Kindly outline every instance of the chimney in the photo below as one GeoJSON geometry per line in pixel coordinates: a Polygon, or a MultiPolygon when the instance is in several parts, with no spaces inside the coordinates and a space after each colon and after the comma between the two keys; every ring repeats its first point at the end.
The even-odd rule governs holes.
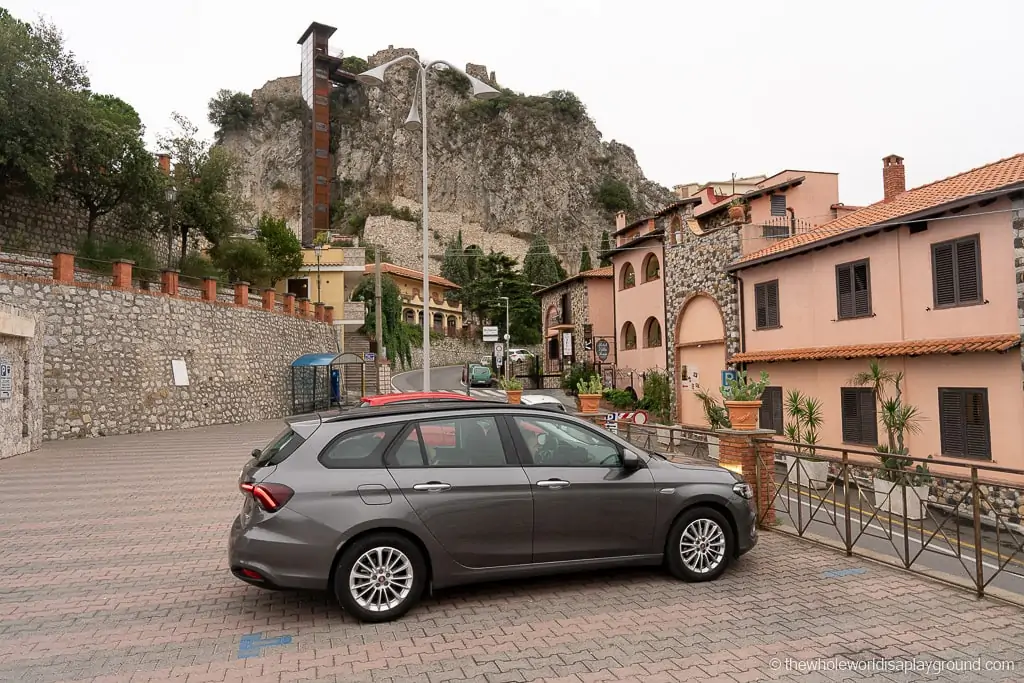
{"type": "Polygon", "coordinates": [[[158,164],[161,171],[164,175],[170,175],[170,155],[166,153],[159,153],[158,156],[158,164]]]}
{"type": "Polygon", "coordinates": [[[903,164],[903,158],[897,155],[889,155],[883,159],[883,181],[884,197],[883,201],[887,202],[890,201],[900,194],[906,191],[905,168],[903,164]]]}
{"type": "Polygon", "coordinates": [[[620,230],[626,226],[626,214],[623,210],[616,213],[615,220],[615,226],[616,230],[620,230]]]}

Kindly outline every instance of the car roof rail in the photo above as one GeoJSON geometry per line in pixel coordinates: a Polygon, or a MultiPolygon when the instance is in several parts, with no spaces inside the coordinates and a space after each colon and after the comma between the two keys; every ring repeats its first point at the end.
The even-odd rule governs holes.
{"type": "Polygon", "coordinates": [[[474,400],[476,401],[446,401],[415,403],[399,403],[350,409],[329,417],[323,416],[322,422],[330,423],[374,417],[423,413],[451,412],[486,409],[492,409],[496,407],[509,408],[521,407],[525,409],[529,407],[500,401],[474,400]]]}

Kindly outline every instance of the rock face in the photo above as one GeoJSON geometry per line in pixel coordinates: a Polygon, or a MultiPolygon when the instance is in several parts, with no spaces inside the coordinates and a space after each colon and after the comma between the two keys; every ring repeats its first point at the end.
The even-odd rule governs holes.
{"type": "MultiPolygon", "coordinates": [[[[479,227],[482,233],[505,234],[527,241],[536,233],[544,234],[571,273],[578,264],[581,245],[597,249],[602,231],[613,225],[613,216],[595,197],[603,182],[616,181],[628,187],[638,215],[652,211],[673,200],[670,190],[646,180],[629,146],[605,141],[574,96],[556,93],[552,98],[522,96],[508,91],[493,101],[473,100],[466,89],[468,82],[449,72],[432,71],[428,79],[428,131],[431,216],[438,211],[479,227]]],[[[396,203],[421,201],[421,137],[402,128],[414,96],[415,69],[398,64],[389,71],[383,89],[351,84],[337,88],[332,96],[332,144],[337,177],[332,189],[335,202],[333,221],[340,201],[349,209],[360,202],[396,203]]],[[[297,222],[300,186],[300,123],[284,114],[300,96],[298,76],[274,80],[253,94],[256,115],[248,130],[227,135],[223,144],[237,153],[244,167],[243,193],[255,205],[297,222]]],[[[417,56],[414,50],[388,49],[371,56],[369,63],[376,66],[403,53],[417,56]]],[[[474,64],[474,74],[487,75],[486,68],[474,64]]],[[[413,268],[419,263],[400,263],[413,268]]]]}

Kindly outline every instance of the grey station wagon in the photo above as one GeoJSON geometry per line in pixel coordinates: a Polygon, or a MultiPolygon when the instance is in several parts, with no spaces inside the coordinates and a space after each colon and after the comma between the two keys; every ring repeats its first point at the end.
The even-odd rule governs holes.
{"type": "Polygon", "coordinates": [[[662,564],[680,580],[701,581],[719,578],[732,559],[750,550],[758,541],[752,488],[731,471],[699,462],[679,463],[643,450],[579,418],[523,406],[477,402],[358,409],[337,416],[305,418],[290,422],[281,435],[244,465],[238,482],[245,500],[229,534],[229,568],[238,579],[266,588],[330,590],[349,613],[366,622],[395,620],[410,609],[425,591],[466,583],[598,568],[662,564]]]}

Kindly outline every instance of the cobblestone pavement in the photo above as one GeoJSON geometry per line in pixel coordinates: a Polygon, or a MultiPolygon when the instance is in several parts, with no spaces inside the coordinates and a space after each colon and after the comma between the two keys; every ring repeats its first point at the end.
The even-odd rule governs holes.
{"type": "Polygon", "coordinates": [[[323,595],[267,592],[241,584],[227,573],[225,557],[227,529],[241,501],[234,481],[248,452],[277,431],[276,422],[48,444],[42,451],[0,462],[0,680],[24,683],[69,680],[122,681],[426,681],[635,680],[639,681],[870,680],[1024,680],[1024,611],[910,575],[775,533],[765,533],[759,546],[716,583],[693,585],[676,582],[658,570],[630,570],[442,591],[396,624],[358,625],[323,595]],[[962,660],[981,671],[932,675],[893,672],[914,658],[962,660]],[[853,663],[890,657],[888,673],[853,663]],[[1002,660],[1015,660],[1016,671],[997,673],[983,670],[1002,660]],[[251,633],[264,643],[239,647],[251,633]],[[845,662],[845,671],[827,670],[838,658],[845,662]],[[290,642],[271,645],[278,636],[290,636],[290,642]]]}

